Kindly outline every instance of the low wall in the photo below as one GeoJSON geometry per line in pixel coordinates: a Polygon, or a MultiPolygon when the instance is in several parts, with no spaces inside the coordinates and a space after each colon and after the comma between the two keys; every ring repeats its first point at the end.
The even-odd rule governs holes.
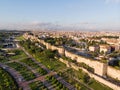
{"type": "Polygon", "coordinates": [[[120,90],[120,86],[118,86],[102,78],[88,72],[89,76],[94,78],[96,80],[102,83],[107,86],[108,86],[114,90],[120,90]]]}
{"type": "Polygon", "coordinates": [[[67,62],[69,61],[63,60],[61,57],[59,60],[64,63],[69,67],[73,68],[73,69],[77,70],[81,69],[85,72],[92,78],[93,78],[101,83],[102,83],[107,86],[113,89],[114,90],[120,90],[120,86],[118,86],[100,77],[87,71],[86,69],[79,67],[72,63],[67,62]]]}
{"type": "Polygon", "coordinates": [[[120,70],[118,70],[112,67],[108,66],[107,73],[107,75],[116,79],[120,80],[120,70]]]}

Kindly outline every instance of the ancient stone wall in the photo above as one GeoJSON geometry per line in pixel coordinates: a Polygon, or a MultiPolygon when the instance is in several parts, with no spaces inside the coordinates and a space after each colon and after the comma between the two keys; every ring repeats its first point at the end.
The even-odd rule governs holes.
{"type": "Polygon", "coordinates": [[[120,70],[118,70],[112,67],[108,66],[107,73],[107,75],[113,78],[120,80],[120,70]]]}
{"type": "Polygon", "coordinates": [[[108,66],[105,64],[101,62],[97,61],[87,58],[74,54],[65,50],[64,48],[51,45],[51,44],[44,42],[44,40],[40,40],[36,37],[28,35],[28,37],[25,33],[24,37],[26,38],[30,38],[36,40],[37,40],[41,43],[45,45],[47,48],[47,49],[58,50],[59,53],[66,56],[67,57],[71,58],[72,60],[76,60],[78,62],[82,62],[88,65],[93,68],[94,68],[95,75],[96,74],[97,74],[101,76],[103,76],[107,74],[108,75],[113,78],[116,78],[120,80],[120,70],[117,70],[113,68],[108,66]]]}
{"type": "Polygon", "coordinates": [[[120,86],[118,86],[100,77],[87,71],[86,69],[79,67],[72,63],[67,62],[69,61],[63,60],[61,57],[59,60],[64,63],[69,67],[73,68],[73,69],[77,70],[81,69],[85,72],[92,78],[93,78],[101,83],[102,83],[107,86],[113,89],[114,90],[120,90],[120,86]]]}
{"type": "Polygon", "coordinates": [[[106,68],[107,68],[105,64],[97,61],[86,58],[82,57],[83,56],[76,55],[67,51],[65,51],[65,55],[70,58],[77,61],[78,62],[82,62],[88,65],[93,68],[94,68],[94,72],[99,75],[102,76],[106,75],[107,71],[106,73],[106,68]]]}

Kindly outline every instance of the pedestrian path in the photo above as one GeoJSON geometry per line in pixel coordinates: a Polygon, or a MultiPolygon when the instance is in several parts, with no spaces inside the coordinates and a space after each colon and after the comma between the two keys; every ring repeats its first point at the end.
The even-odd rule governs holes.
{"type": "Polygon", "coordinates": [[[30,90],[29,86],[27,84],[24,86],[21,84],[25,82],[25,80],[21,75],[21,74],[12,68],[2,63],[0,63],[0,67],[7,71],[7,72],[11,74],[16,81],[19,87],[22,88],[24,89],[22,90],[30,90]]]}

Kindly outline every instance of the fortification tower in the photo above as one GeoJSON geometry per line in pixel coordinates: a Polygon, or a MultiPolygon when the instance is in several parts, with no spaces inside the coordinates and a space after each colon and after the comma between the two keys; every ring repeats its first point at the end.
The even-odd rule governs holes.
{"type": "Polygon", "coordinates": [[[63,46],[59,48],[59,53],[64,56],[65,56],[65,50],[63,46]]]}

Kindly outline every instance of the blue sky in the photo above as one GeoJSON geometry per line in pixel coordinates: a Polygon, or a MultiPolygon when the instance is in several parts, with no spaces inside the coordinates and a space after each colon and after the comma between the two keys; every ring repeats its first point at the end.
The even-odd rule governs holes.
{"type": "Polygon", "coordinates": [[[0,0],[0,23],[22,23],[37,22],[41,22],[66,23],[98,23],[96,24],[103,23],[101,24],[108,23],[114,23],[119,24],[120,22],[120,0],[0,0]]]}

